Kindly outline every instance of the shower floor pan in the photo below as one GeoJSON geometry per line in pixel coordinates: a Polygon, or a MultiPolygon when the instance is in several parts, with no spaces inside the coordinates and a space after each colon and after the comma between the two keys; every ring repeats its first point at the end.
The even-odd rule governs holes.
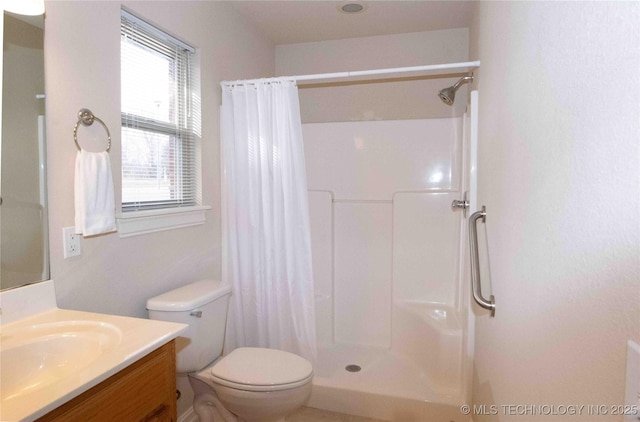
{"type": "Polygon", "coordinates": [[[468,418],[460,413],[461,395],[459,390],[436,390],[422,370],[404,358],[396,355],[390,349],[344,344],[335,344],[329,348],[319,348],[314,377],[312,396],[307,405],[314,408],[391,421],[414,422],[440,421],[467,422],[468,418]],[[361,369],[356,371],[345,369],[350,365],[358,365],[361,369]]]}

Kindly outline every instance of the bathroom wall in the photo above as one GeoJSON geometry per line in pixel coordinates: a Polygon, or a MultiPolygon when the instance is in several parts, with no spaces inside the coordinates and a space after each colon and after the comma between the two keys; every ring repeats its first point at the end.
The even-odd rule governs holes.
{"type": "MultiPolygon", "coordinates": [[[[112,163],[117,202],[120,195],[120,2],[76,1],[48,1],[46,5],[45,42],[45,67],[47,98],[48,154],[48,177],[50,220],[51,278],[55,280],[57,301],[60,307],[146,318],[145,303],[148,298],[198,279],[221,277],[219,128],[220,80],[273,76],[275,47],[251,27],[228,5],[222,2],[132,1],[122,2],[126,7],[192,44],[199,50],[201,74],[202,122],[202,175],[203,203],[213,208],[207,212],[205,225],[120,239],[117,233],[82,240],[82,256],[63,259],[61,228],[74,225],[73,188],[74,163],[76,152],[72,132],[79,108],[89,108],[110,127],[113,140],[110,156],[112,163]]],[[[183,396],[178,402],[178,413],[182,414],[190,408],[193,396],[186,377],[179,377],[177,385],[183,396]]],[[[104,142],[102,127],[86,129],[81,140],[89,148],[104,142]]]]}
{"type": "MultiPolygon", "coordinates": [[[[299,82],[302,121],[306,123],[437,118],[460,116],[464,113],[464,102],[459,102],[453,107],[444,106],[436,95],[439,90],[454,83],[457,78],[438,75],[424,77],[424,73],[386,75],[375,81],[338,80],[299,82]]],[[[455,29],[306,43],[280,45],[276,46],[276,75],[294,75],[411,66],[468,61],[468,30],[464,28],[455,29]]],[[[466,86],[459,91],[459,96],[464,96],[466,86]]]]}
{"type": "MultiPolygon", "coordinates": [[[[611,405],[623,403],[627,339],[640,340],[640,255],[639,162],[640,104],[637,96],[640,91],[640,7],[637,2],[479,2],[471,32],[471,59],[482,59],[477,85],[480,95],[479,150],[479,203],[487,206],[488,217],[486,226],[490,259],[492,290],[497,302],[496,318],[490,319],[485,311],[477,311],[473,404],[611,405]]],[[[497,416],[474,415],[474,421],[550,420],[550,416],[519,416],[505,414],[500,407],[497,416]]],[[[589,415],[586,408],[579,420],[621,420],[620,416],[589,415]]],[[[566,415],[552,420],[574,420],[566,415]]]]}
{"type": "MultiPolygon", "coordinates": [[[[109,128],[113,138],[111,157],[117,201],[119,203],[120,177],[120,2],[104,1],[48,1],[46,5],[45,50],[48,137],[51,263],[51,277],[55,280],[58,303],[61,307],[141,317],[146,317],[145,304],[147,298],[203,277],[220,277],[220,207],[219,126],[220,80],[271,76],[274,72],[274,46],[249,25],[227,4],[220,2],[124,1],[125,6],[177,36],[195,45],[199,50],[201,65],[203,203],[213,207],[206,214],[207,221],[204,225],[121,239],[117,233],[82,240],[82,256],[63,260],[61,228],[74,225],[73,190],[74,163],[76,152],[72,132],[80,107],[90,108],[109,128]]],[[[82,132],[88,145],[104,136],[101,127],[82,132]]]]}

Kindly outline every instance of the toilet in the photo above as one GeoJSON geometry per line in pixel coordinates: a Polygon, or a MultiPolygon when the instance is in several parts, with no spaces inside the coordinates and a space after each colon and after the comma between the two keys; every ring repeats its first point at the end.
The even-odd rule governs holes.
{"type": "Polygon", "coordinates": [[[228,306],[231,288],[216,280],[201,280],[149,299],[146,304],[150,319],[183,323],[189,325],[185,334],[177,339],[176,349],[177,353],[176,365],[178,373],[187,373],[194,392],[194,409],[201,422],[273,422],[280,421],[300,407],[310,398],[313,374],[312,365],[305,359],[292,353],[266,348],[241,347],[222,357],[228,306]]]}

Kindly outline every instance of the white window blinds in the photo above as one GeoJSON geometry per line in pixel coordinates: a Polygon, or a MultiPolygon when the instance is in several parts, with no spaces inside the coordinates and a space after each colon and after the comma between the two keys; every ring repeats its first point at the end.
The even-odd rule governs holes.
{"type": "Polygon", "coordinates": [[[199,201],[197,165],[197,138],[194,132],[192,101],[194,84],[192,80],[194,49],[186,44],[122,9],[121,14],[121,79],[122,125],[122,212],[197,205],[199,201]]]}

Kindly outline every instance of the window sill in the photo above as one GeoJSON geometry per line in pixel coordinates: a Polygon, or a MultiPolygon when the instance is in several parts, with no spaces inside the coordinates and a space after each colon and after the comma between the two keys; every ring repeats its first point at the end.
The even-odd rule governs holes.
{"type": "Polygon", "coordinates": [[[205,211],[211,209],[211,206],[194,206],[192,207],[176,208],[130,212],[124,213],[117,213],[118,231],[120,238],[124,238],[162,231],[204,224],[206,220],[205,215],[205,211]]]}

